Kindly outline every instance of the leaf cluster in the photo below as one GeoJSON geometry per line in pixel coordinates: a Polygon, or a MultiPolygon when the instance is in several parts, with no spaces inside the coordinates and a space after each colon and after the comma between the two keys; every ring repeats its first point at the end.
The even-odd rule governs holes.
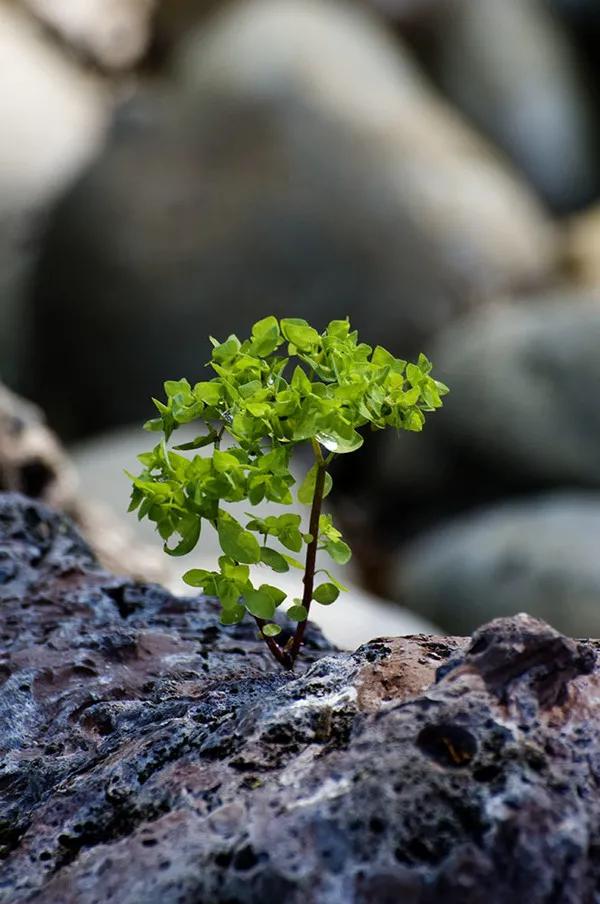
{"type": "MultiPolygon", "coordinates": [[[[281,573],[292,567],[304,568],[297,555],[313,541],[339,565],[348,561],[351,552],[329,515],[321,515],[316,539],[302,529],[301,516],[290,513],[262,518],[248,512],[244,525],[234,518],[223,505],[245,500],[253,507],[265,500],[283,505],[291,504],[295,480],[289,468],[292,451],[301,443],[311,443],[316,459],[296,491],[300,503],[312,504],[319,470],[327,467],[335,455],[348,453],[363,445],[361,428],[421,431],[427,412],[440,408],[446,387],[431,377],[431,364],[422,354],[415,364],[398,359],[381,347],[361,343],[347,320],[333,320],[322,333],[297,317],[279,320],[271,316],[257,322],[245,342],[232,335],[222,342],[212,339],[211,378],[191,385],[186,378],[164,383],[165,400],[153,399],[158,416],[144,424],[147,430],[164,434],[154,449],[139,456],[143,471],[133,479],[130,510],[154,522],[169,555],[187,555],[198,544],[203,523],[216,530],[222,553],[215,571],[193,569],[184,575],[184,581],[221,600],[223,623],[236,624],[248,612],[258,620],[264,636],[275,636],[281,629],[272,619],[287,596],[270,583],[253,584],[249,571],[253,564],[281,573]],[[195,440],[168,448],[167,444],[178,427],[197,421],[201,429],[195,440]],[[227,450],[220,449],[223,435],[229,437],[227,450]]],[[[324,605],[334,602],[343,586],[329,575],[330,580],[315,588],[311,598],[324,605]]],[[[287,613],[292,620],[304,621],[308,610],[296,598],[287,613]]],[[[326,470],[323,496],[331,490],[332,479],[326,470]]]]}

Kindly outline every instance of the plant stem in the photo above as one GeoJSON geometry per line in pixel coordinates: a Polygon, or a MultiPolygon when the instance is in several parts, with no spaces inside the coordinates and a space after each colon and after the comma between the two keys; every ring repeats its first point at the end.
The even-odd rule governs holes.
{"type": "Polygon", "coordinates": [[[313,592],[317,550],[319,533],[319,522],[323,497],[326,472],[326,463],[323,459],[320,449],[316,443],[312,445],[316,445],[315,454],[317,454],[317,471],[309,525],[309,532],[312,538],[307,548],[305,571],[303,579],[304,589],[302,603],[307,612],[306,620],[298,623],[289,650],[292,669],[302,643],[311,603],[313,592]]]}
{"type": "Polygon", "coordinates": [[[293,666],[293,661],[290,656],[290,653],[283,648],[275,639],[264,634],[262,630],[266,623],[264,619],[254,616],[256,623],[260,629],[262,638],[263,638],[272,654],[283,667],[290,670],[293,666]]]}

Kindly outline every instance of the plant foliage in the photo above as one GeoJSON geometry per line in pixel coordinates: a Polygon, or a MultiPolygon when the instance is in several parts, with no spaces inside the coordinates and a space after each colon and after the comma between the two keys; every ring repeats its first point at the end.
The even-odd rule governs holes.
{"type": "Polygon", "coordinates": [[[159,416],[145,423],[145,429],[163,434],[153,450],[138,456],[144,470],[133,481],[130,510],[154,522],[169,556],[184,556],[195,547],[205,526],[216,530],[222,552],[214,570],[193,569],[183,574],[186,583],[220,599],[223,624],[233,625],[250,613],[277,660],[291,668],[300,647],[311,601],[330,606],[345,587],[325,571],[328,580],[314,586],[317,550],[323,550],[335,563],[345,564],[352,554],[329,514],[321,514],[321,502],[333,487],[329,467],[335,456],[356,450],[364,443],[361,428],[421,431],[427,413],[440,407],[447,388],[431,377],[431,362],[423,355],[413,364],[359,341],[348,320],[333,320],[321,334],[303,319],[266,317],[254,324],[250,338],[242,341],[232,334],[223,342],[212,339],[212,356],[207,365],[215,375],[192,385],[185,379],[164,382],[165,400],[153,399],[159,416]],[[292,600],[286,615],[299,624],[284,648],[275,639],[282,629],[274,620],[276,610],[285,603],[286,594],[267,581],[256,586],[250,575],[251,565],[262,565],[267,572],[283,573],[294,567],[304,570],[302,598],[292,600]],[[252,508],[266,500],[286,506],[292,504],[294,490],[299,501],[311,507],[309,525],[304,529],[299,514],[288,513],[264,518],[249,512],[242,523],[232,516],[225,504],[246,500],[252,508]],[[310,444],[315,460],[298,488],[290,469],[290,457],[299,444],[310,444]],[[167,444],[179,426],[197,421],[200,433],[194,440],[168,448],[167,444]],[[220,448],[224,433],[230,438],[226,451],[220,448]]]}

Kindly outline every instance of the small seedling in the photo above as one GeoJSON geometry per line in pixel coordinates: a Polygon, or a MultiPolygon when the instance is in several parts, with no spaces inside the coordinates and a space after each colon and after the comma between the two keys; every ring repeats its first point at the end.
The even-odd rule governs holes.
{"type": "Polygon", "coordinates": [[[133,480],[130,510],[154,522],[169,556],[183,556],[198,544],[203,520],[217,532],[222,553],[215,570],[192,569],[183,575],[184,582],[220,600],[222,624],[234,625],[250,614],[273,655],[285,668],[292,668],[301,646],[312,601],[330,606],[345,588],[326,568],[317,568],[317,552],[324,551],[336,564],[346,564],[352,553],[330,516],[321,512],[323,500],[333,487],[329,468],[335,456],[352,452],[363,444],[360,428],[421,431],[425,420],[424,413],[439,408],[447,388],[430,376],[431,364],[423,354],[415,364],[398,359],[380,346],[374,348],[359,341],[348,320],[333,320],[321,334],[302,319],[277,319],[271,315],[254,324],[250,338],[242,342],[234,335],[214,344],[209,366],[216,376],[192,385],[185,379],[165,382],[166,401],[153,400],[160,416],[145,423],[145,429],[164,433],[154,450],[138,456],[145,470],[133,480]],[[311,507],[307,526],[295,512],[261,517],[249,512],[243,525],[222,504],[244,501],[255,507],[265,500],[290,506],[295,479],[290,470],[291,455],[301,443],[309,446],[315,460],[296,491],[299,502],[311,507]],[[249,566],[261,564],[277,574],[296,568],[303,570],[302,593],[291,602],[286,614],[297,627],[283,646],[277,638],[282,629],[274,620],[276,609],[286,601],[286,594],[271,583],[253,584],[249,566]],[[168,450],[167,444],[178,426],[199,421],[204,430],[196,439],[168,450]],[[202,448],[212,448],[211,454],[184,455],[202,448]],[[222,451],[220,442],[226,433],[231,443],[222,451]]]}

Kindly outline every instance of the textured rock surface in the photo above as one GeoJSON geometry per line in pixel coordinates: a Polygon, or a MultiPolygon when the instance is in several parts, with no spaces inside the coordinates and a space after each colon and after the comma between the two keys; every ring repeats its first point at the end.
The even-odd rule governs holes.
{"type": "Polygon", "coordinates": [[[577,644],[527,616],[493,622],[475,633],[473,640],[424,637],[374,641],[352,654],[337,654],[313,631],[302,671],[295,676],[273,670],[250,627],[220,628],[211,604],[178,600],[159,588],[128,583],[98,570],[83,542],[62,519],[19,496],[0,497],[2,641],[0,703],[0,843],[0,901],[18,904],[62,901],[181,904],[283,901],[334,904],[404,901],[416,904],[530,901],[566,904],[593,900],[600,885],[598,675],[593,644],[577,644]]]}

